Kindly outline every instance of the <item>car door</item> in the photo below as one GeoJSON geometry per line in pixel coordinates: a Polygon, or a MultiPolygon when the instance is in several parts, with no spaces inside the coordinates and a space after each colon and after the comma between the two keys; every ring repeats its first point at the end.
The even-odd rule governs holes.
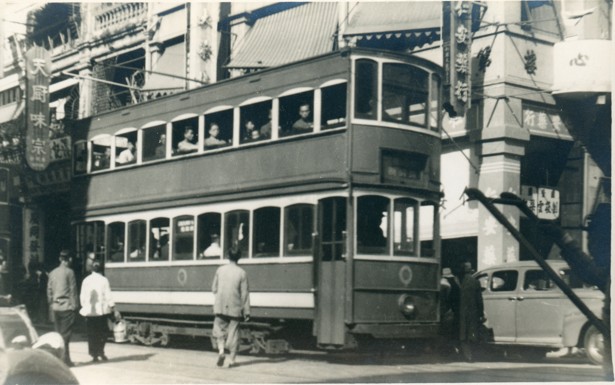
{"type": "Polygon", "coordinates": [[[574,305],[549,278],[541,268],[532,268],[521,272],[523,280],[517,296],[517,312],[516,316],[517,330],[517,343],[535,345],[549,345],[560,346],[562,342],[563,327],[565,315],[575,311],[574,305]]]}
{"type": "Polygon", "coordinates": [[[516,292],[518,280],[518,271],[512,270],[499,270],[495,271],[490,275],[487,288],[483,293],[483,299],[485,311],[489,327],[493,328],[495,343],[511,343],[515,341],[516,337],[516,292]]]}

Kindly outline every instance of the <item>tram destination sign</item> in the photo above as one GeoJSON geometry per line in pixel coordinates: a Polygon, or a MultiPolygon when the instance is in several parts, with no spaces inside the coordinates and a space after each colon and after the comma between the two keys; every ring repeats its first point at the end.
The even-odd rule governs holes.
{"type": "Polygon", "coordinates": [[[42,171],[46,169],[50,162],[49,123],[49,88],[51,69],[51,63],[49,51],[42,47],[36,46],[28,50],[25,55],[26,69],[26,151],[25,155],[27,164],[33,171],[42,171]]]}

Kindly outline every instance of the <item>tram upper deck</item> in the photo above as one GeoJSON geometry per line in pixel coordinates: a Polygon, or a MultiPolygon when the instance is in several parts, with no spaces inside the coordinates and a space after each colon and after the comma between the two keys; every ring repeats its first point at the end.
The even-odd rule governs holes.
{"type": "Polygon", "coordinates": [[[439,192],[441,77],[439,66],[411,56],[365,50],[345,50],[258,72],[144,103],[116,110],[79,122],[73,136],[74,154],[73,213],[76,217],[152,209],[164,202],[165,207],[242,199],[254,196],[267,196],[328,190],[353,184],[409,190],[430,199],[437,199],[439,192]]]}

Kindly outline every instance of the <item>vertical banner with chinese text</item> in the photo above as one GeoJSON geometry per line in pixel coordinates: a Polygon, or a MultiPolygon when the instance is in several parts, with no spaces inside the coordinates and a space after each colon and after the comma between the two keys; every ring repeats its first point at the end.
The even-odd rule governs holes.
{"type": "Polygon", "coordinates": [[[443,1],[443,21],[442,30],[443,52],[443,60],[445,75],[445,80],[444,84],[447,96],[445,102],[449,102],[458,116],[464,116],[465,112],[471,107],[471,53],[473,9],[473,3],[469,1],[443,1]]]}
{"type": "Polygon", "coordinates": [[[32,170],[39,171],[45,170],[50,161],[49,136],[49,87],[51,71],[51,65],[50,54],[45,48],[36,46],[27,51],[25,55],[26,63],[26,82],[27,86],[26,97],[26,151],[25,155],[27,163],[32,170]]]}

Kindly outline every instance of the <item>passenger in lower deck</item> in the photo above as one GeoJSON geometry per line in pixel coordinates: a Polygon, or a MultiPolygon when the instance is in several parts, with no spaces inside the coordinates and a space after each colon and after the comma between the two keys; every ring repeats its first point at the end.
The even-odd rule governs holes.
{"type": "Polygon", "coordinates": [[[218,234],[212,234],[211,237],[212,242],[211,243],[203,252],[201,255],[201,258],[205,258],[220,257],[222,252],[220,245],[220,242],[218,234]]]}

